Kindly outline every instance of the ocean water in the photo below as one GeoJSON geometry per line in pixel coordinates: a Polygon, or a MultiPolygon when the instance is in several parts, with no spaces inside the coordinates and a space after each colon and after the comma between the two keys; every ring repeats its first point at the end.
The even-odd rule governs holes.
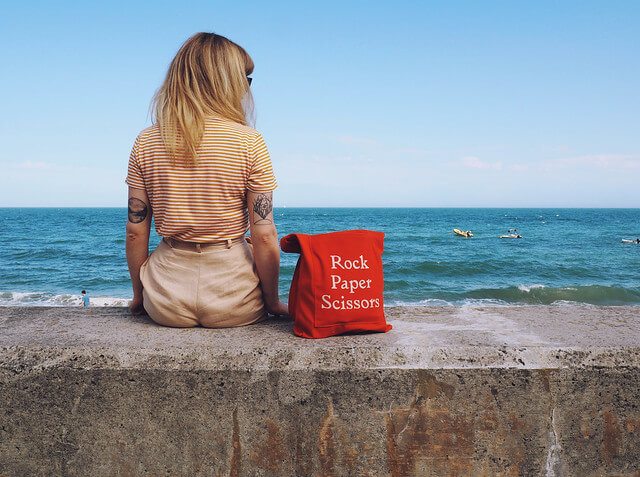
{"type": "MultiPolygon", "coordinates": [[[[640,305],[640,245],[624,243],[620,240],[640,238],[640,209],[535,209],[293,208],[276,208],[275,214],[279,236],[294,232],[309,234],[361,228],[381,231],[386,233],[384,259],[385,305],[461,305],[465,304],[522,305],[581,303],[600,305],[640,305]],[[515,227],[522,239],[499,239],[500,235],[515,227]],[[474,238],[457,237],[452,228],[473,231],[474,238]]],[[[124,305],[132,295],[124,249],[126,208],[0,208],[0,306],[79,305],[81,289],[87,289],[94,305],[124,305]]],[[[285,300],[298,256],[282,253],[280,290],[285,300]]],[[[159,237],[152,233],[152,247],[159,243],[159,237]]]]}

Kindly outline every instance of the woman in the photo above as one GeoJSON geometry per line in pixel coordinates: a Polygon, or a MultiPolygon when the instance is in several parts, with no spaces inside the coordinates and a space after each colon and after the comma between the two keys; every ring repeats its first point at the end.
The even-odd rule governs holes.
{"type": "Polygon", "coordinates": [[[129,190],[126,253],[134,294],[130,309],[134,316],[146,312],[158,324],[176,327],[222,327],[241,326],[259,321],[265,317],[265,310],[276,315],[288,315],[287,305],[280,301],[278,292],[279,258],[278,238],[273,218],[273,191],[277,186],[267,149],[261,135],[247,125],[247,113],[252,104],[250,87],[253,62],[244,49],[222,36],[211,33],[198,33],[187,40],[173,59],[164,82],[153,99],[154,125],[142,131],[136,140],[130,157],[127,180],[129,190]],[[164,238],[155,251],[148,257],[148,245],[152,213],[157,233],[164,238]],[[250,226],[253,251],[244,238],[248,221],[250,226]]]}

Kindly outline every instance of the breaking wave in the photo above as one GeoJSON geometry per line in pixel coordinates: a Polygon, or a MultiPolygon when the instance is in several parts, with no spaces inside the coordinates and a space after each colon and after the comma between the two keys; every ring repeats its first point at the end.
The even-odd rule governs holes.
{"type": "MultiPolygon", "coordinates": [[[[55,294],[40,292],[31,292],[27,293],[17,292],[0,292],[0,306],[82,306],[80,295],[62,294],[55,294]]],[[[91,306],[128,306],[129,298],[103,296],[90,296],[91,306]]]]}
{"type": "Polygon", "coordinates": [[[437,296],[413,302],[405,301],[387,301],[387,305],[403,306],[464,305],[541,305],[564,304],[617,305],[640,305],[640,287],[630,288],[615,286],[592,285],[569,287],[549,287],[539,284],[506,287],[502,288],[485,288],[456,293],[446,292],[433,294],[437,296]]]}

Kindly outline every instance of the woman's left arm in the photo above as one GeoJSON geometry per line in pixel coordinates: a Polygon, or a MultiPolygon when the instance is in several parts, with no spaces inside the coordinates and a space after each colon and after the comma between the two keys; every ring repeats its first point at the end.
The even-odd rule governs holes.
{"type": "Polygon", "coordinates": [[[133,299],[129,305],[132,314],[136,315],[140,315],[144,313],[142,293],[142,284],[140,278],[140,270],[141,266],[148,257],[148,250],[152,212],[146,192],[141,189],[129,187],[128,210],[128,217],[126,229],[126,254],[133,290],[133,299]]]}

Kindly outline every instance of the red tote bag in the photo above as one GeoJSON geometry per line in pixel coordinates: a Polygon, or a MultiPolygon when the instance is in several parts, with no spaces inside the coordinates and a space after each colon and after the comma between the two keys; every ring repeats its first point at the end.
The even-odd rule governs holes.
{"type": "Polygon", "coordinates": [[[385,321],[383,305],[383,273],[382,258],[384,233],[365,230],[352,230],[317,235],[291,234],[281,238],[281,249],[285,252],[300,254],[293,277],[289,297],[289,312],[294,321],[294,334],[307,338],[322,338],[349,332],[386,332],[392,328],[385,321]]]}

